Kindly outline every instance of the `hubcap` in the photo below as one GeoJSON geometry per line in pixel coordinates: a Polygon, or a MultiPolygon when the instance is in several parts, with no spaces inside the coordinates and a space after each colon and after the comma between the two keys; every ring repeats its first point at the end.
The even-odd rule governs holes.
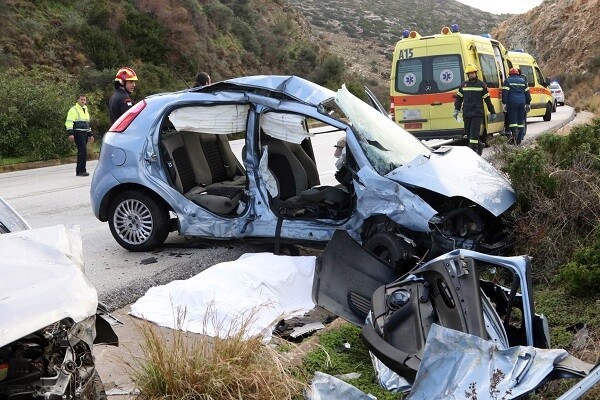
{"type": "Polygon", "coordinates": [[[145,243],[149,238],[153,229],[153,220],[150,211],[144,203],[134,199],[129,199],[120,203],[117,207],[113,216],[113,222],[117,233],[120,238],[128,244],[137,245],[145,243]]]}

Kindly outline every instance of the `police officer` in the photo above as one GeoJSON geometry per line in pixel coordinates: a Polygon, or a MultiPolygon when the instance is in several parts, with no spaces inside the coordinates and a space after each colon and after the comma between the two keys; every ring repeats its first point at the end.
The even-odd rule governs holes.
{"type": "Polygon", "coordinates": [[[504,82],[502,86],[502,96],[503,110],[506,114],[509,128],[512,134],[512,140],[515,145],[520,145],[525,135],[525,123],[526,113],[530,111],[530,107],[531,97],[526,79],[521,76],[519,70],[513,67],[509,71],[509,76],[504,82]]]}
{"type": "Polygon", "coordinates": [[[109,110],[110,122],[112,124],[131,107],[133,106],[133,102],[130,97],[130,95],[134,90],[136,86],[137,76],[134,70],[128,67],[124,67],[119,69],[115,77],[114,85],[115,91],[109,101],[109,110]]]}
{"type": "Polygon", "coordinates": [[[84,94],[79,94],[77,98],[77,103],[69,109],[65,124],[69,140],[76,143],[77,153],[76,176],[89,176],[89,174],[86,170],[87,152],[87,144],[88,140],[93,143],[94,139],[90,126],[90,119],[88,110],[86,105],[87,101],[87,96],[84,94]]]}
{"type": "Polygon", "coordinates": [[[483,109],[483,101],[485,101],[489,112],[495,115],[495,110],[490,98],[489,92],[485,83],[478,79],[477,74],[478,68],[472,64],[468,64],[465,70],[468,79],[462,83],[455,98],[453,115],[456,119],[462,106],[463,111],[464,127],[465,134],[469,136],[469,147],[478,154],[481,155],[486,141],[485,134],[480,136],[480,129],[484,114],[483,109]]]}

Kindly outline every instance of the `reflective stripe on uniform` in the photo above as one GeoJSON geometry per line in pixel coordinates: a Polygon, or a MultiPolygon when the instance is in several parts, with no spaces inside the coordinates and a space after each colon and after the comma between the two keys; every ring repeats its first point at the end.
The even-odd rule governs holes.
{"type": "Polygon", "coordinates": [[[474,87],[466,86],[461,89],[464,91],[482,91],[483,89],[483,87],[474,87]]]}
{"type": "Polygon", "coordinates": [[[480,141],[477,139],[470,139],[469,143],[472,144],[476,144],[480,141]]]}

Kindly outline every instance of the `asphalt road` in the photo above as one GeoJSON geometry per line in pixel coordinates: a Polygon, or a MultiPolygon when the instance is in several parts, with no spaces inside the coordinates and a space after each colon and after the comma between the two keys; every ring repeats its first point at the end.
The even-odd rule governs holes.
{"type": "MultiPolygon", "coordinates": [[[[0,195],[28,221],[33,228],[61,224],[80,227],[83,243],[86,274],[98,290],[100,300],[104,302],[112,309],[121,307],[132,302],[145,293],[148,288],[178,279],[186,279],[219,262],[235,259],[245,252],[270,251],[270,246],[252,244],[241,241],[217,241],[183,238],[172,232],[162,248],[154,252],[138,253],[129,252],[120,247],[112,237],[107,224],[96,220],[91,210],[89,191],[91,177],[75,177],[75,164],[62,165],[14,172],[0,173],[0,195]]],[[[313,141],[318,165],[324,184],[333,182],[334,165],[333,146],[341,135],[335,134],[317,135],[313,141]]],[[[559,107],[551,122],[545,122],[540,118],[528,119],[528,131],[525,141],[525,145],[541,133],[555,129],[569,122],[573,117],[573,109],[567,106],[559,107]]],[[[243,143],[235,142],[231,144],[235,153],[239,154],[243,143]]],[[[88,171],[93,172],[97,161],[89,161],[88,171]]]]}

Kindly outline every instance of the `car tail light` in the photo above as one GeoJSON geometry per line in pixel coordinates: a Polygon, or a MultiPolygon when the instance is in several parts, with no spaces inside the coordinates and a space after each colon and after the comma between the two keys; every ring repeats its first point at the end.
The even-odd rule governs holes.
{"type": "Polygon", "coordinates": [[[118,119],[116,120],[110,128],[109,131],[116,132],[123,132],[140,113],[144,109],[146,105],[145,99],[136,104],[125,113],[118,119]]]}

